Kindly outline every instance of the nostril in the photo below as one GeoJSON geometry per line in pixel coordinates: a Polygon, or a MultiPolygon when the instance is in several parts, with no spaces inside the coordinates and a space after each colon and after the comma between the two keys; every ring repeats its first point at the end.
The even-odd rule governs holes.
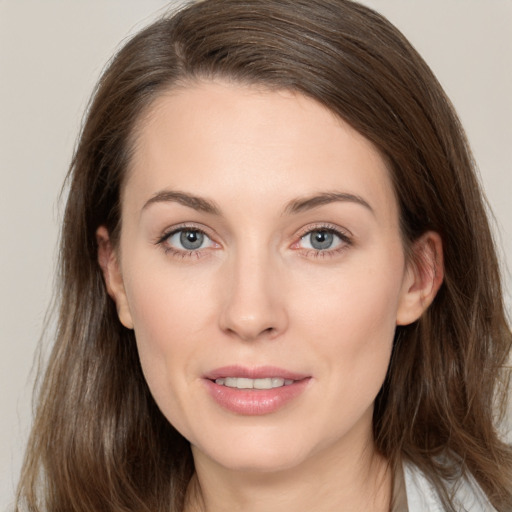
{"type": "Polygon", "coordinates": [[[226,329],[229,334],[237,337],[245,341],[251,341],[256,340],[262,338],[271,338],[276,337],[279,331],[276,327],[270,327],[259,329],[253,326],[238,326],[226,329]]]}
{"type": "Polygon", "coordinates": [[[245,341],[255,340],[261,338],[272,339],[287,329],[287,317],[285,304],[281,294],[263,287],[263,278],[252,286],[245,285],[243,288],[239,281],[239,286],[229,292],[224,302],[221,306],[218,319],[221,330],[231,337],[238,337],[245,341]]]}

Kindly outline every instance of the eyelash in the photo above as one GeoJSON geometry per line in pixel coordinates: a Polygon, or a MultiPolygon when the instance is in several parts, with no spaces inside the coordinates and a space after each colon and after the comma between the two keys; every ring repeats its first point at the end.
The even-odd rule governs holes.
{"type": "Polygon", "coordinates": [[[328,224],[318,224],[320,225],[309,226],[299,233],[299,240],[292,245],[292,247],[298,245],[306,236],[316,232],[324,232],[332,234],[339,238],[341,242],[339,246],[333,249],[329,249],[321,250],[312,248],[310,249],[303,249],[305,257],[314,258],[319,258],[334,257],[345,251],[349,247],[353,245],[353,237],[348,231],[340,229],[339,227],[328,224]]]}
{"type": "Polygon", "coordinates": [[[188,250],[177,249],[167,243],[170,238],[180,232],[195,232],[203,235],[214,243],[212,239],[205,230],[193,225],[183,224],[185,225],[176,226],[167,231],[155,241],[155,245],[162,247],[164,253],[182,259],[195,257],[197,259],[204,256],[204,249],[188,250]]]}
{"type": "MultiPolygon", "coordinates": [[[[306,236],[316,232],[323,232],[335,235],[340,239],[340,246],[333,249],[327,249],[323,250],[311,248],[302,249],[304,257],[317,258],[334,257],[353,245],[352,235],[346,231],[329,224],[319,224],[305,228],[297,234],[298,240],[292,244],[292,248],[296,250],[300,250],[299,244],[306,236]]],[[[155,245],[161,246],[165,253],[181,259],[196,257],[197,259],[205,255],[205,249],[184,250],[175,248],[167,243],[170,238],[180,232],[195,232],[203,235],[217,245],[205,230],[193,225],[188,225],[184,225],[176,226],[166,232],[155,241],[155,245]]]]}

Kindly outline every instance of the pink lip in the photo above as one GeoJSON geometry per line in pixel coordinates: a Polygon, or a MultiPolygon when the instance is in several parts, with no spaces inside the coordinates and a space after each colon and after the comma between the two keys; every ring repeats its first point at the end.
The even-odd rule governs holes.
{"type": "Polygon", "coordinates": [[[253,368],[249,368],[235,365],[218,368],[206,374],[204,380],[211,397],[222,407],[237,414],[251,416],[269,414],[275,412],[299,396],[306,388],[312,377],[306,375],[288,371],[281,368],[269,366],[253,368]],[[248,389],[241,390],[216,384],[214,379],[229,377],[243,377],[252,379],[273,377],[294,380],[292,384],[266,390],[248,389]]]}
{"type": "Polygon", "coordinates": [[[238,377],[255,379],[260,378],[276,377],[293,380],[301,380],[310,376],[294,372],[273,366],[265,366],[250,368],[239,365],[232,365],[215,369],[205,375],[205,378],[212,380],[219,378],[230,377],[238,377]]]}

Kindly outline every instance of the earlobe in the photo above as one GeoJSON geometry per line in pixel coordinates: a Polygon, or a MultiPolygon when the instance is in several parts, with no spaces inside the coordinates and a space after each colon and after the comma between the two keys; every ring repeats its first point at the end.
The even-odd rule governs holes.
{"type": "Polygon", "coordinates": [[[98,262],[102,271],[107,291],[109,295],[115,302],[120,322],[129,329],[133,329],[133,322],[128,303],[118,259],[116,252],[111,242],[108,231],[104,226],[100,226],[96,232],[96,237],[98,248],[98,262]]]}
{"type": "Polygon", "coordinates": [[[412,254],[408,263],[402,287],[397,313],[396,325],[408,325],[419,319],[433,301],[443,281],[444,275],[442,240],[438,233],[430,231],[420,237],[412,246],[412,254]]]}

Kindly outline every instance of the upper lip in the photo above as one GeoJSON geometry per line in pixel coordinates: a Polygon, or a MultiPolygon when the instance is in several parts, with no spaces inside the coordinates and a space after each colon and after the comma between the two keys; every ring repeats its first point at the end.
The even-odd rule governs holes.
{"type": "Polygon", "coordinates": [[[214,380],[219,378],[232,377],[238,377],[254,379],[269,378],[273,377],[298,381],[310,376],[273,366],[267,366],[249,367],[238,365],[231,365],[218,368],[208,372],[204,377],[210,380],[214,380]]]}

